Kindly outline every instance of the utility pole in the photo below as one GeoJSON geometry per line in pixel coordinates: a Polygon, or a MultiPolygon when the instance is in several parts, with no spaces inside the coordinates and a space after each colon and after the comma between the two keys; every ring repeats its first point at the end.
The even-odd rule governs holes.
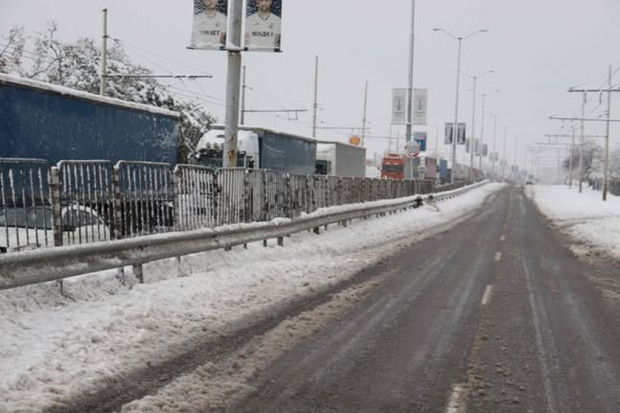
{"type": "Polygon", "coordinates": [[[609,146],[610,124],[611,100],[612,67],[613,66],[609,65],[608,72],[608,89],[607,112],[606,132],[605,145],[605,152],[604,169],[603,180],[604,178],[603,187],[603,201],[607,201],[607,197],[609,166],[609,146]]]}
{"type": "MultiPolygon", "coordinates": [[[[605,152],[603,180],[603,201],[607,201],[608,178],[609,156],[610,122],[618,122],[619,120],[614,120],[610,119],[611,107],[611,92],[620,92],[620,89],[612,89],[612,66],[609,64],[608,71],[608,84],[607,89],[583,89],[569,88],[568,93],[577,92],[585,93],[584,94],[582,105],[582,114],[580,119],[571,119],[574,120],[580,120],[582,123],[582,136],[583,134],[583,122],[588,121],[606,121],[605,148],[605,152]],[[585,119],[584,110],[587,92],[593,92],[598,93],[607,92],[608,96],[607,103],[607,114],[606,119],[585,119]]],[[[561,119],[557,118],[551,117],[551,119],[561,119]]],[[[582,141],[582,148],[583,146],[583,139],[582,141]]]]}
{"type": "Polygon", "coordinates": [[[245,108],[246,84],[246,67],[245,64],[242,68],[243,73],[242,75],[243,79],[242,88],[241,105],[240,124],[243,125],[245,124],[245,108]]]}
{"type": "Polygon", "coordinates": [[[363,118],[361,136],[361,146],[364,147],[366,130],[366,123],[367,99],[368,87],[368,83],[366,80],[365,84],[364,101],[363,114],[363,118]]]}
{"type": "Polygon", "coordinates": [[[223,162],[223,168],[229,168],[236,167],[237,161],[237,145],[239,118],[239,105],[240,79],[242,59],[241,53],[242,49],[241,45],[242,29],[242,0],[229,0],[230,11],[229,16],[229,26],[231,30],[228,36],[227,45],[228,61],[227,78],[226,101],[225,136],[223,162]]]}
{"type": "Polygon", "coordinates": [[[107,8],[103,8],[103,30],[102,59],[101,64],[100,87],[100,95],[105,96],[106,83],[107,79],[107,41],[108,37],[107,28],[107,8]]]}
{"type": "Polygon", "coordinates": [[[316,138],[317,120],[318,100],[317,102],[318,94],[318,56],[319,55],[315,56],[315,68],[314,91],[313,114],[313,123],[312,136],[316,138]]]}

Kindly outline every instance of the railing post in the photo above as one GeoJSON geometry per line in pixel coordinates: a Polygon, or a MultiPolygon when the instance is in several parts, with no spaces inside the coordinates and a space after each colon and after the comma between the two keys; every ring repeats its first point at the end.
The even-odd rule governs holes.
{"type": "Polygon", "coordinates": [[[262,192],[263,197],[261,217],[261,221],[266,222],[269,215],[269,189],[267,186],[267,171],[263,170],[261,172],[261,177],[263,184],[263,194],[262,192]]]}
{"type": "Polygon", "coordinates": [[[121,195],[120,184],[120,169],[118,165],[114,165],[112,174],[113,204],[114,221],[113,230],[113,239],[122,239],[123,230],[123,216],[121,195]]]}
{"type": "Polygon", "coordinates": [[[62,208],[61,193],[59,171],[58,167],[50,167],[49,183],[50,187],[50,194],[52,206],[53,230],[54,246],[62,246],[63,242],[62,227],[62,208]]]}
{"type": "Polygon", "coordinates": [[[173,199],[174,219],[173,228],[178,231],[182,229],[181,220],[182,215],[181,210],[182,205],[180,201],[181,193],[181,187],[183,181],[181,167],[180,169],[178,165],[174,168],[172,176],[173,194],[173,199]]]}
{"type": "Polygon", "coordinates": [[[243,183],[244,189],[243,194],[244,192],[244,222],[248,223],[252,221],[252,212],[253,208],[252,203],[252,189],[250,183],[250,170],[244,168],[244,179],[243,183]]]}
{"type": "Polygon", "coordinates": [[[134,264],[133,267],[133,272],[134,276],[138,279],[139,283],[142,284],[144,283],[143,268],[142,264],[134,264]]]}
{"type": "Polygon", "coordinates": [[[284,177],[285,186],[284,190],[285,198],[285,208],[284,213],[285,217],[290,218],[294,218],[293,205],[293,191],[290,174],[286,173],[284,177]]]}

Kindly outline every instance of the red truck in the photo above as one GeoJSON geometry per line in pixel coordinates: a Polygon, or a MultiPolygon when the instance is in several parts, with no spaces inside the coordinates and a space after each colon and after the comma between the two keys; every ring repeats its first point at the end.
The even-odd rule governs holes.
{"type": "Polygon", "coordinates": [[[382,160],[381,171],[381,178],[401,179],[405,179],[405,169],[406,159],[404,155],[393,153],[385,154],[382,160]]]}

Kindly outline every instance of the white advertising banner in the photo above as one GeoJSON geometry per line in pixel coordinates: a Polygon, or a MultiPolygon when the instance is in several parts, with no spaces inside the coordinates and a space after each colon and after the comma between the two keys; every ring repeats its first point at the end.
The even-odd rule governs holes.
{"type": "Polygon", "coordinates": [[[188,48],[193,49],[216,50],[224,50],[226,42],[227,20],[227,0],[194,0],[194,7],[192,33],[190,44],[188,48]]]}
{"type": "Polygon", "coordinates": [[[392,119],[391,123],[395,125],[402,125],[406,123],[406,96],[407,90],[402,88],[394,88],[392,91],[392,119]]]}
{"type": "Polygon", "coordinates": [[[428,89],[414,89],[413,100],[412,124],[417,125],[427,125],[427,111],[428,89]]]}
{"type": "Polygon", "coordinates": [[[282,0],[247,0],[246,8],[245,31],[245,50],[256,51],[280,52],[281,38],[281,28],[282,0]]]}
{"type": "Polygon", "coordinates": [[[445,139],[444,143],[448,145],[448,144],[452,144],[453,133],[452,130],[453,123],[445,123],[445,130],[444,128],[445,134],[445,139]]]}

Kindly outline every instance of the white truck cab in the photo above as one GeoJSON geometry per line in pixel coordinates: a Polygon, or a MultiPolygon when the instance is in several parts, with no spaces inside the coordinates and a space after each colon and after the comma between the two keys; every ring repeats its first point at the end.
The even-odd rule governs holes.
{"type": "MultiPolygon", "coordinates": [[[[201,138],[196,146],[195,157],[196,163],[217,169],[222,167],[225,134],[224,130],[214,129],[206,132],[201,138]]],[[[238,136],[237,143],[238,161],[236,166],[251,169],[258,169],[260,164],[259,141],[258,135],[254,131],[238,130],[238,136]]]]}

